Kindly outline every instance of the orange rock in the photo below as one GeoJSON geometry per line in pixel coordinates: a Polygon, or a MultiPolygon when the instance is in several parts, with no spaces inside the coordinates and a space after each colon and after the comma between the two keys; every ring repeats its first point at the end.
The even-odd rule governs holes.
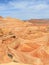
{"type": "Polygon", "coordinates": [[[32,23],[32,20],[30,20],[26,22],[23,21],[18,19],[14,19],[14,18],[7,17],[7,18],[2,18],[2,17],[0,17],[0,63],[6,63],[6,62],[10,62],[13,61],[13,59],[12,59],[8,57],[8,53],[11,53],[13,55],[14,58],[14,61],[17,60],[19,64],[21,62],[21,63],[32,64],[32,65],[49,65],[49,24],[46,23],[46,21],[48,22],[48,20],[46,20],[46,21],[45,20],[33,20],[34,23],[32,23]],[[8,49],[8,47],[11,48],[11,50],[8,49]],[[48,25],[45,25],[45,23],[48,25]],[[12,36],[14,36],[13,38],[12,36]],[[31,21],[31,24],[30,21],[31,21]],[[35,22],[35,21],[37,21],[35,22]],[[41,22],[41,21],[43,21],[41,22]],[[44,22],[45,21],[45,23],[44,22]],[[39,21],[40,21],[40,22],[39,21]],[[43,22],[43,23],[42,22],[43,22]],[[41,23],[42,23],[42,24],[41,23]],[[44,24],[43,23],[44,23],[44,24]],[[44,26],[43,26],[44,25],[44,26]],[[13,50],[14,50],[14,51],[13,50]]]}

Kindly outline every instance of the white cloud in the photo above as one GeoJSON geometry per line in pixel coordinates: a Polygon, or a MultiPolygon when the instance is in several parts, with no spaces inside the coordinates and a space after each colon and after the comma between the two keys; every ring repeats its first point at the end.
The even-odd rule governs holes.
{"type": "Polygon", "coordinates": [[[21,9],[35,9],[39,10],[44,9],[48,7],[49,7],[49,5],[44,2],[42,3],[39,2],[38,5],[36,2],[32,1],[33,2],[25,1],[23,2],[9,2],[9,5],[12,7],[16,9],[16,8],[21,9]]]}
{"type": "Polygon", "coordinates": [[[14,17],[18,18],[17,17],[22,19],[27,18],[25,19],[30,18],[35,18],[48,17],[49,15],[49,4],[47,4],[44,0],[43,2],[39,1],[37,2],[33,0],[31,1],[29,1],[25,0],[27,1],[23,1],[17,2],[16,0],[12,2],[11,0],[8,4],[0,4],[0,15],[6,16],[10,16],[14,17]],[[47,12],[48,10],[48,14],[47,12]],[[18,9],[19,9],[19,10],[18,11],[18,9]],[[45,17],[45,15],[46,15],[46,16],[45,17]]]}
{"type": "Polygon", "coordinates": [[[23,8],[24,9],[27,5],[27,3],[21,2],[9,2],[9,5],[13,7],[14,8],[18,8],[22,9],[23,8]]]}
{"type": "Polygon", "coordinates": [[[39,10],[44,9],[49,7],[49,5],[44,2],[42,3],[43,2],[39,3],[41,2],[36,3],[36,1],[28,2],[30,1],[20,1],[22,2],[13,1],[15,2],[11,1],[7,4],[1,4],[0,6],[0,10],[4,10],[15,9],[19,9],[24,10],[22,9],[31,10],[39,10]]]}
{"type": "Polygon", "coordinates": [[[47,4],[36,4],[38,5],[34,5],[29,8],[31,8],[35,10],[41,10],[45,9],[49,7],[47,4]]]}

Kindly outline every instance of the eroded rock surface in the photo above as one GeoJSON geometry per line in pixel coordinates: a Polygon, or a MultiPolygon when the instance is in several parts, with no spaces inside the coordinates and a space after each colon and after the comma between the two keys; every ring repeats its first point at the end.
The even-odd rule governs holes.
{"type": "Polygon", "coordinates": [[[49,25],[43,25],[45,26],[41,25],[40,26],[38,25],[34,25],[33,23],[27,22],[22,21],[17,19],[13,19],[8,17],[9,18],[2,18],[1,16],[0,21],[0,65],[1,63],[5,63],[14,62],[18,63],[22,64],[20,63],[35,65],[49,65],[49,25]]]}

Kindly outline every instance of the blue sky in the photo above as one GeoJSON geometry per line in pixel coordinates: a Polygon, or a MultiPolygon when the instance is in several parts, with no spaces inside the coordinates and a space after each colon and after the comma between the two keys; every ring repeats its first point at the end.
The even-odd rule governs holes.
{"type": "Polygon", "coordinates": [[[25,19],[45,19],[49,18],[49,0],[0,0],[0,16],[6,17],[9,16],[14,18],[25,19]]]}

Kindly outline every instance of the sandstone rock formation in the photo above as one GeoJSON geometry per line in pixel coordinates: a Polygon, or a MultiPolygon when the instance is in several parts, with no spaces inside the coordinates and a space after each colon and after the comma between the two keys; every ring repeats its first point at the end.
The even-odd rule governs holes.
{"type": "Polygon", "coordinates": [[[49,23],[49,19],[31,19],[29,20],[25,20],[25,23],[27,21],[34,24],[35,25],[48,25],[49,23]]]}
{"type": "Polygon", "coordinates": [[[0,64],[5,63],[7,63],[14,62],[22,64],[20,65],[24,64],[28,64],[31,65],[29,64],[34,65],[49,65],[49,25],[43,25],[45,26],[41,25],[40,26],[38,25],[34,25],[34,24],[27,21],[27,22],[22,21],[17,19],[13,19],[13,18],[8,17],[6,18],[1,18],[0,21],[0,64]]]}

